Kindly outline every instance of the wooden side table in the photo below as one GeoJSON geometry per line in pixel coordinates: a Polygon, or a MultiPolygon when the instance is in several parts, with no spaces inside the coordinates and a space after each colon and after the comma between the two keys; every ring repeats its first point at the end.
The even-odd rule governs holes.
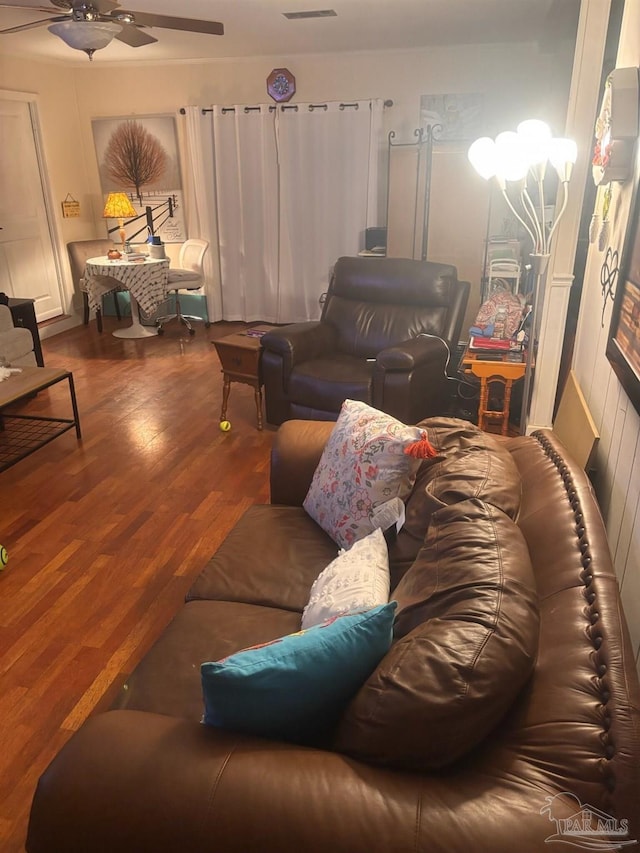
{"type": "Polygon", "coordinates": [[[525,360],[519,361],[498,360],[483,360],[474,354],[467,351],[463,357],[462,362],[462,367],[480,379],[480,391],[478,411],[478,426],[482,429],[486,429],[490,420],[499,420],[502,435],[508,435],[510,404],[513,382],[523,377],[526,370],[526,364],[525,360]],[[492,384],[499,384],[503,386],[502,410],[490,410],[489,405],[489,392],[492,384]]]}
{"type": "Polygon", "coordinates": [[[235,333],[213,342],[222,366],[223,378],[223,394],[220,421],[226,420],[228,399],[229,398],[231,382],[240,382],[249,385],[254,388],[258,430],[263,430],[262,405],[261,338],[260,332],[264,333],[275,327],[268,325],[257,325],[244,331],[235,333]]]}

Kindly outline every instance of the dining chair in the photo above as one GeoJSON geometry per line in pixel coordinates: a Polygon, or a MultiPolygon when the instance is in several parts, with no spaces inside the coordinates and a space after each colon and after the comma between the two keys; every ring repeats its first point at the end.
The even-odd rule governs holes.
{"type": "MultiPolygon", "coordinates": [[[[180,298],[180,291],[192,292],[200,290],[204,283],[203,264],[204,258],[209,246],[209,241],[194,238],[186,240],[181,247],[178,260],[179,267],[169,269],[168,285],[167,290],[175,295],[175,313],[156,319],[158,334],[163,334],[166,323],[175,318],[188,329],[190,335],[195,334],[195,330],[189,321],[203,318],[193,315],[186,315],[182,313],[180,298]]],[[[205,311],[205,327],[210,326],[206,297],[204,301],[205,311]]]]}
{"type": "MultiPolygon", "coordinates": [[[[107,238],[90,240],[74,241],[67,243],[67,249],[74,289],[81,294],[83,307],[83,324],[88,325],[90,312],[88,297],[84,276],[86,261],[90,258],[106,255],[109,249],[113,248],[113,242],[107,238]]],[[[117,319],[121,320],[121,316],[118,298],[118,294],[122,289],[120,283],[104,275],[105,283],[112,284],[113,298],[117,319]]],[[[96,320],[98,331],[102,333],[102,309],[96,309],[96,320]]]]}

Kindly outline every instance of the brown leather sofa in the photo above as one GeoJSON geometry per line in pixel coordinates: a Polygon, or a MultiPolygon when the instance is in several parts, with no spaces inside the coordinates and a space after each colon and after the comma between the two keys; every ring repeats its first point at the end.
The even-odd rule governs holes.
{"type": "Polygon", "coordinates": [[[390,414],[407,424],[447,411],[447,370],[450,354],[458,344],[471,284],[458,280],[456,268],[451,265],[409,259],[342,257],[335,264],[319,321],[294,324],[268,332],[262,339],[262,367],[265,389],[266,417],[269,424],[278,425],[290,419],[336,420],[344,399],[359,400],[390,414]]]}
{"type": "Polygon", "coordinates": [[[348,706],[330,742],[312,747],[261,739],[203,725],[199,664],[297,630],[313,579],[335,555],[336,547],[300,507],[333,423],[291,421],[279,429],[272,454],[271,505],[252,506],[232,531],[190,591],[187,602],[131,676],[113,710],[93,716],[71,738],[40,779],[32,807],[27,845],[28,853],[211,853],[410,853],[534,853],[569,845],[607,851],[640,838],[640,689],[603,523],[588,479],[549,431],[501,441],[460,420],[432,419],[423,424],[439,456],[422,464],[406,510],[406,523],[391,548],[392,596],[398,601],[395,644],[348,706]],[[519,671],[505,672],[502,661],[517,638],[526,649],[519,671]],[[396,689],[404,712],[394,722],[383,715],[387,693],[396,689]],[[384,665],[390,655],[404,680],[384,665]]]}

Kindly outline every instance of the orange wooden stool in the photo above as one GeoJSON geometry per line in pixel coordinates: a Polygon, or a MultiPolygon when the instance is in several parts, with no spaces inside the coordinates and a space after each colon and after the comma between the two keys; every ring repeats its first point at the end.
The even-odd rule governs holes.
{"type": "Polygon", "coordinates": [[[478,414],[478,425],[481,429],[485,429],[489,420],[499,420],[501,424],[501,435],[507,435],[508,429],[510,404],[513,382],[523,377],[525,372],[526,366],[525,362],[489,361],[470,359],[464,364],[472,373],[480,379],[480,392],[478,414]],[[495,383],[502,385],[504,389],[502,406],[502,410],[492,410],[488,408],[490,386],[495,383]]]}

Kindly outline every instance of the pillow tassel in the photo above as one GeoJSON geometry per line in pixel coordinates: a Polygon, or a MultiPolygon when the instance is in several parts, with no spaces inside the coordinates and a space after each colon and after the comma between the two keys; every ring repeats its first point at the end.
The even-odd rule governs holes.
{"type": "Polygon", "coordinates": [[[420,439],[410,444],[404,449],[404,453],[407,455],[422,459],[432,458],[437,456],[437,452],[428,439],[426,432],[422,431],[420,439]]]}

